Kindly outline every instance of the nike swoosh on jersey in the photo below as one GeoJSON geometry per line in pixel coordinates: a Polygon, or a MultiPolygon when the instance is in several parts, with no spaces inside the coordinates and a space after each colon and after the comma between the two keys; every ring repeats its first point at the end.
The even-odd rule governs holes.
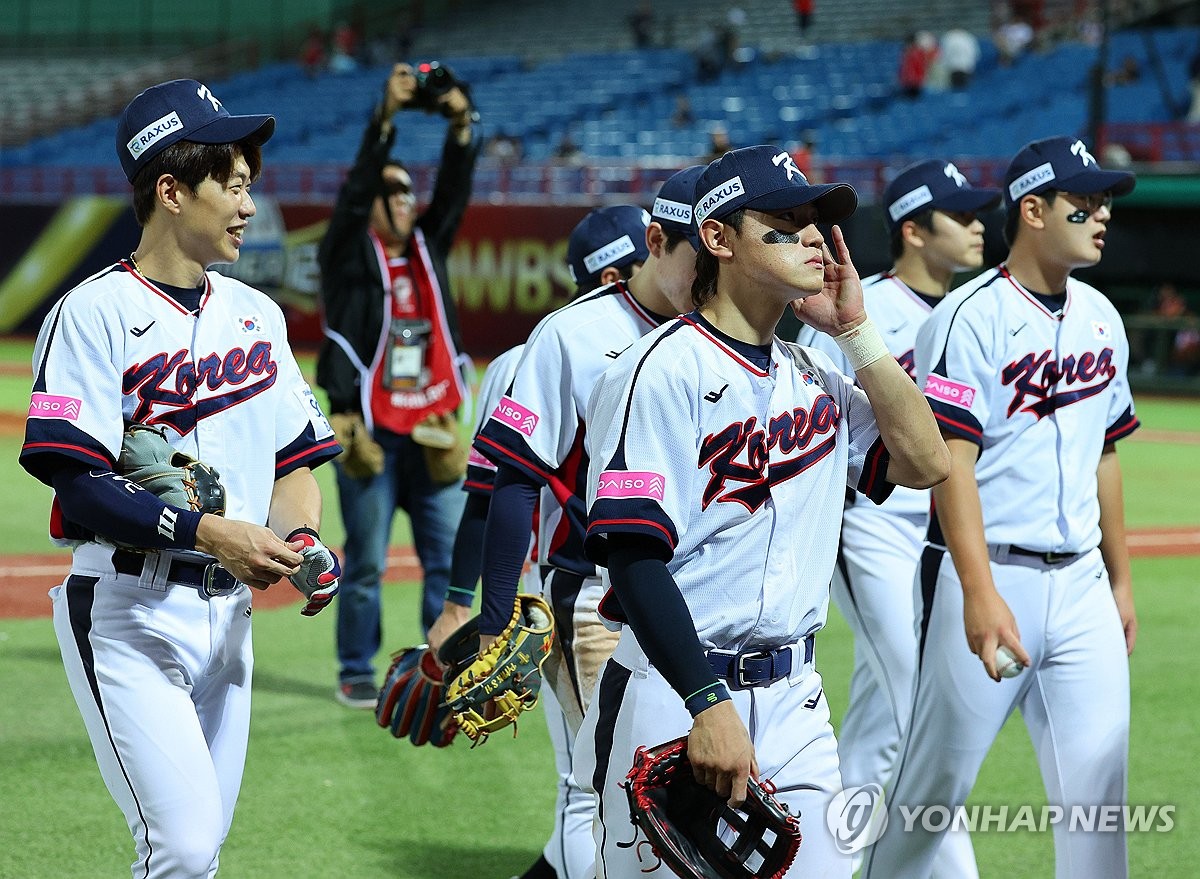
{"type": "Polygon", "coordinates": [[[1014,337],[1021,332],[1028,323],[1023,323],[1016,328],[1009,331],[1010,335],[1014,337]]]}
{"type": "Polygon", "coordinates": [[[615,359],[631,347],[633,343],[620,350],[615,350],[609,351],[606,355],[607,358],[615,359]]]}
{"type": "Polygon", "coordinates": [[[703,398],[705,401],[714,403],[718,402],[729,385],[727,383],[719,389],[708,393],[703,398]]]}
{"type": "Polygon", "coordinates": [[[908,321],[905,321],[892,328],[886,328],[886,332],[889,334],[895,334],[902,330],[908,325],[908,321]]]}
{"type": "Polygon", "coordinates": [[[155,325],[156,321],[155,319],[143,328],[132,327],[130,331],[135,337],[141,337],[155,325]]]}

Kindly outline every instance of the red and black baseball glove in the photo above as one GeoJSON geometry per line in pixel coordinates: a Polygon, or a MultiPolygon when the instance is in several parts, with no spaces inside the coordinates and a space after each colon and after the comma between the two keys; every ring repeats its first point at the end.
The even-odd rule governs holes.
{"type": "Polygon", "coordinates": [[[773,795],[774,789],[768,782],[749,779],[746,800],[739,808],[730,807],[724,797],[697,781],[687,757],[687,738],[683,737],[652,748],[639,747],[624,786],[628,794],[632,822],[643,831],[657,856],[678,876],[693,879],[781,879],[799,851],[801,840],[799,821],[773,795]]]}

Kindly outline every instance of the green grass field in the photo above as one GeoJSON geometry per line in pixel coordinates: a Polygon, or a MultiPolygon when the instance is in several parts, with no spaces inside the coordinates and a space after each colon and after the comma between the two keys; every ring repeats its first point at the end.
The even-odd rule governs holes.
{"type": "MultiPolygon", "coordinates": [[[[334,702],[333,614],[304,619],[295,607],[255,613],[255,711],[245,781],[234,825],[222,855],[222,878],[260,879],[352,876],[358,879],[502,879],[519,872],[536,856],[552,825],[554,779],[551,749],[539,712],[523,721],[515,741],[502,734],[472,751],[462,739],[446,750],[418,749],[379,730],[369,712],[347,710],[334,702]]],[[[50,621],[0,619],[0,841],[0,879],[126,876],[133,848],[122,818],[100,781],[86,736],[66,684],[50,621]]],[[[1175,805],[1173,831],[1135,835],[1129,840],[1132,875],[1140,877],[1193,877],[1200,862],[1200,796],[1187,746],[1200,717],[1195,621],[1200,618],[1197,558],[1135,560],[1134,567],[1141,631],[1132,663],[1133,707],[1130,803],[1175,805]]],[[[1137,440],[1121,444],[1131,527],[1198,524],[1196,497],[1200,496],[1200,457],[1194,444],[1137,440]]],[[[49,494],[17,468],[18,439],[0,437],[0,476],[10,503],[0,506],[0,554],[46,551],[45,525],[49,494]]],[[[1019,718],[1011,720],[986,762],[972,802],[1011,805],[1045,802],[1031,746],[1019,718]]],[[[982,877],[1052,877],[1054,872],[1051,835],[1036,833],[976,834],[974,840],[982,877]]],[[[835,718],[845,707],[852,648],[845,623],[834,613],[818,641],[818,654],[835,718]]],[[[416,642],[417,588],[412,584],[389,584],[385,590],[385,646],[392,649],[416,642]]],[[[1149,429],[1200,432],[1200,405],[1152,399],[1139,402],[1139,415],[1149,429]]],[[[0,411],[21,412],[28,399],[28,378],[0,373],[0,411]]],[[[341,540],[334,494],[324,473],[327,504],[324,532],[332,544],[341,540]]],[[[28,363],[28,343],[0,343],[0,359],[28,363]]]]}

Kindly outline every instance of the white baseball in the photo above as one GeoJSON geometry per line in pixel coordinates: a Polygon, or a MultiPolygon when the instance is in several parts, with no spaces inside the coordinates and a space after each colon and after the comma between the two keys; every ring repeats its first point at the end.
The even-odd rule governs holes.
{"type": "Polygon", "coordinates": [[[1003,645],[1001,645],[996,648],[995,659],[996,667],[999,674],[1002,678],[1012,678],[1017,676],[1023,671],[1024,667],[1011,650],[1003,645]]]}

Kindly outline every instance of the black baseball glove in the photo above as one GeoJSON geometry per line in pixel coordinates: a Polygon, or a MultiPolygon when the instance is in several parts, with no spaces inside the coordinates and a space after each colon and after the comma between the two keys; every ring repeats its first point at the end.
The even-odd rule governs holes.
{"type": "Polygon", "coordinates": [[[696,780],[688,758],[686,736],[652,748],[639,747],[624,786],[628,795],[632,822],[643,831],[656,855],[677,875],[689,879],[778,879],[785,874],[798,852],[801,841],[799,822],[773,795],[774,788],[768,783],[749,778],[746,801],[738,808],[730,807],[725,798],[696,780]]]}

